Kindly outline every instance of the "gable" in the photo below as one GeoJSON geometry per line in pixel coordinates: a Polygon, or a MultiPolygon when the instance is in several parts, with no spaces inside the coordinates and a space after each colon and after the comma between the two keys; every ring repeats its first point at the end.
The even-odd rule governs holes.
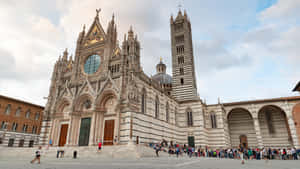
{"type": "Polygon", "coordinates": [[[84,39],[84,46],[86,46],[94,44],[98,42],[104,42],[106,39],[106,35],[99,21],[99,18],[97,17],[95,17],[95,19],[84,39]]]}

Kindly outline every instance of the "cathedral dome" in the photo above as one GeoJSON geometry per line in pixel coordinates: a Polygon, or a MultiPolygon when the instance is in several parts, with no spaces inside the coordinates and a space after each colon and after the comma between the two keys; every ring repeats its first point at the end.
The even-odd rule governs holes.
{"type": "Polygon", "coordinates": [[[151,78],[153,79],[160,83],[161,84],[171,84],[172,82],[172,77],[170,75],[166,74],[166,66],[162,61],[162,59],[160,59],[159,65],[158,63],[156,67],[157,73],[151,78]]]}
{"type": "Polygon", "coordinates": [[[172,82],[172,77],[170,75],[162,73],[158,73],[151,78],[161,83],[162,84],[171,84],[172,82]]]}

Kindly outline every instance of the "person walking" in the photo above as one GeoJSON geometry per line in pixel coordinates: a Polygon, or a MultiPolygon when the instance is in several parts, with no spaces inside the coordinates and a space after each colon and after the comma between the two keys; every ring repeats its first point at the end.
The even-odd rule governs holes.
{"type": "Polygon", "coordinates": [[[37,151],[36,149],[35,156],[35,158],[31,161],[29,162],[32,164],[36,161],[38,161],[38,164],[40,164],[41,150],[42,147],[40,145],[37,151]]]}
{"type": "Polygon", "coordinates": [[[244,164],[244,150],[243,146],[240,146],[239,153],[241,161],[241,164],[244,164]]]}
{"type": "Polygon", "coordinates": [[[100,151],[102,147],[102,145],[101,141],[99,141],[98,146],[98,150],[100,151]]]}

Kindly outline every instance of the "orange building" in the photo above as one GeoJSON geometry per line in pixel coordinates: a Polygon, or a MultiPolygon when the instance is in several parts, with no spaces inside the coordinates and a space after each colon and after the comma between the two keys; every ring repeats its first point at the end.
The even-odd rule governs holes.
{"type": "Polygon", "coordinates": [[[19,147],[31,147],[38,144],[40,131],[43,115],[44,106],[42,106],[30,103],[20,100],[0,95],[0,146],[19,147]]]}

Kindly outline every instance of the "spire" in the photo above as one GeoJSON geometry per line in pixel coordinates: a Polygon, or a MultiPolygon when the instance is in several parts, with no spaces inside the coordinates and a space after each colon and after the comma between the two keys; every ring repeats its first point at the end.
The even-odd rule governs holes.
{"type": "Polygon", "coordinates": [[[132,26],[130,26],[130,30],[128,32],[128,39],[133,39],[134,38],[134,34],[132,28],[132,26]]]}
{"type": "Polygon", "coordinates": [[[81,32],[85,32],[86,25],[84,23],[83,27],[83,31],[81,32]]]}
{"type": "Polygon", "coordinates": [[[68,54],[67,47],[63,53],[63,60],[66,61],[68,56],[68,54]]]}

